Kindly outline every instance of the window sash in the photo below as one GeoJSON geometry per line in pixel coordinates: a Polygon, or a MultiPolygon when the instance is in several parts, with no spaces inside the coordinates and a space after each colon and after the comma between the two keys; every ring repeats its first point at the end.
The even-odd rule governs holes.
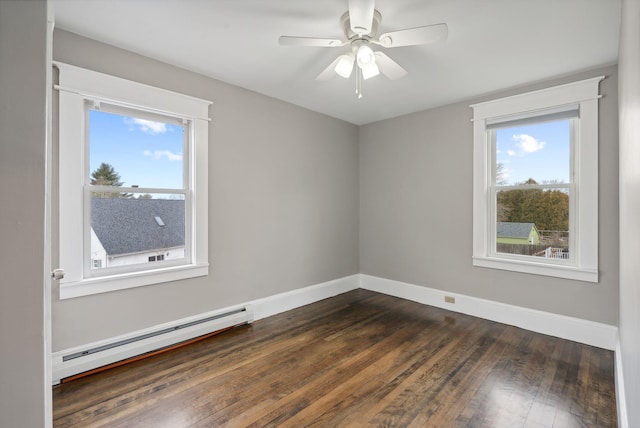
{"type": "MultiPolygon", "coordinates": [[[[127,107],[101,102],[99,99],[85,98],[85,132],[84,136],[85,172],[85,186],[96,186],[90,184],[90,152],[90,123],[89,119],[91,110],[105,112],[122,116],[126,116],[133,117],[175,125],[183,128],[183,136],[182,149],[183,153],[182,168],[182,187],[173,189],[190,189],[190,185],[193,181],[190,176],[191,168],[190,155],[189,157],[190,147],[189,143],[193,138],[193,121],[186,117],[180,117],[152,112],[143,108],[137,108],[127,107]]],[[[155,189],[135,187],[138,191],[134,193],[140,193],[140,189],[155,189]]]]}
{"type": "MultiPolygon", "coordinates": [[[[576,237],[572,231],[572,220],[575,210],[572,206],[572,201],[576,200],[573,196],[573,185],[567,185],[563,187],[553,187],[556,189],[567,189],[569,197],[569,230],[567,231],[569,235],[569,259],[562,259],[544,258],[527,255],[514,254],[497,251],[497,198],[498,192],[505,189],[496,187],[492,188],[490,192],[489,214],[487,218],[491,219],[488,227],[487,254],[491,257],[503,258],[513,260],[526,260],[553,265],[558,265],[577,266],[577,261],[575,254],[576,237]]],[[[534,185],[522,188],[523,190],[538,189],[542,190],[550,187],[534,185]]],[[[522,187],[518,186],[512,190],[518,190],[522,187]]]]}
{"type": "Polygon", "coordinates": [[[98,270],[92,269],[91,236],[91,192],[100,191],[114,191],[114,186],[95,186],[87,185],[84,190],[83,233],[83,279],[107,277],[114,275],[137,272],[142,272],[156,270],[161,267],[173,267],[192,264],[193,260],[192,254],[194,229],[192,220],[193,216],[192,192],[188,190],[180,190],[145,188],[117,187],[119,192],[132,193],[144,193],[183,194],[185,203],[185,228],[184,257],[176,259],[164,260],[155,263],[150,266],[145,263],[139,263],[120,266],[103,266],[98,270]]]}

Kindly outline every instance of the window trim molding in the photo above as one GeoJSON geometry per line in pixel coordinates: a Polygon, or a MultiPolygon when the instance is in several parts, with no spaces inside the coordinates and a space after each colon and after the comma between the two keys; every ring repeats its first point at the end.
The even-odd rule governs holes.
{"type": "Polygon", "coordinates": [[[473,112],[473,264],[477,266],[591,282],[598,282],[598,114],[599,84],[605,77],[599,76],[593,78],[471,105],[473,112]],[[572,147],[573,177],[572,190],[576,199],[575,206],[573,234],[577,236],[575,248],[571,248],[575,261],[573,265],[543,263],[521,257],[499,256],[489,247],[492,241],[490,236],[492,217],[490,213],[493,159],[492,144],[488,137],[487,125],[535,116],[551,109],[563,108],[572,105],[579,104],[580,118],[575,130],[579,143],[572,147]]]}
{"type": "Polygon", "coordinates": [[[65,276],[60,282],[60,299],[65,299],[208,275],[208,129],[210,101],[178,93],[59,62],[53,62],[59,71],[59,84],[54,86],[59,92],[59,188],[60,266],[65,272],[65,276]],[[85,132],[85,108],[83,103],[88,100],[169,116],[193,121],[189,144],[188,160],[191,176],[188,188],[192,198],[192,209],[190,217],[186,223],[191,225],[191,263],[99,277],[90,277],[84,274],[84,238],[82,228],[84,213],[84,171],[86,161],[85,132]]]}

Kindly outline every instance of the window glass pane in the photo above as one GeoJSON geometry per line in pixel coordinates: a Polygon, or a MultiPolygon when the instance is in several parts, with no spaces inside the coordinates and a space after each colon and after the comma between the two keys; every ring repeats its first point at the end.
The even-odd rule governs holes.
{"type": "Polygon", "coordinates": [[[571,119],[522,126],[510,127],[496,129],[496,185],[515,185],[529,182],[535,184],[562,183],[570,183],[571,119]]]}
{"type": "Polygon", "coordinates": [[[166,188],[177,189],[183,188],[183,180],[184,164],[183,159],[184,127],[162,121],[152,120],[89,109],[89,183],[99,185],[122,185],[128,187],[166,188]]]}
{"type": "Polygon", "coordinates": [[[183,194],[146,194],[102,193],[92,192],[90,213],[91,217],[91,270],[96,271],[109,267],[147,264],[151,262],[185,259],[185,200],[183,194]]]}
{"type": "Polygon", "coordinates": [[[531,189],[501,190],[497,192],[496,205],[496,252],[559,259],[569,259],[569,193],[568,189],[535,188],[531,189]]]}

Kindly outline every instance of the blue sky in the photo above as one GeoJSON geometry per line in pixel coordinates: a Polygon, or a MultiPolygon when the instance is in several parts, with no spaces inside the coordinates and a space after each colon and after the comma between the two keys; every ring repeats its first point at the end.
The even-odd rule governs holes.
{"type": "Polygon", "coordinates": [[[496,129],[496,159],[498,163],[502,163],[507,184],[513,184],[520,183],[532,178],[539,183],[546,181],[556,180],[566,183],[570,183],[570,120],[561,120],[530,125],[496,129]]]}
{"type": "Polygon", "coordinates": [[[90,110],[90,136],[89,175],[103,162],[111,164],[120,176],[124,186],[137,185],[141,187],[170,188],[182,188],[183,170],[183,130],[181,126],[119,115],[101,111],[90,110]]]}

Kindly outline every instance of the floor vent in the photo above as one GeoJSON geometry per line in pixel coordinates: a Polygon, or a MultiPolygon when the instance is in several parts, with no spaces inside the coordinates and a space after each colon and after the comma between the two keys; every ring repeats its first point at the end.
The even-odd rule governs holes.
{"type": "Polygon", "coordinates": [[[53,383],[57,384],[62,379],[68,377],[163,348],[220,330],[253,322],[253,312],[251,307],[247,305],[242,307],[229,309],[223,311],[206,313],[196,317],[192,317],[138,331],[133,333],[78,347],[53,353],[53,383]]]}

